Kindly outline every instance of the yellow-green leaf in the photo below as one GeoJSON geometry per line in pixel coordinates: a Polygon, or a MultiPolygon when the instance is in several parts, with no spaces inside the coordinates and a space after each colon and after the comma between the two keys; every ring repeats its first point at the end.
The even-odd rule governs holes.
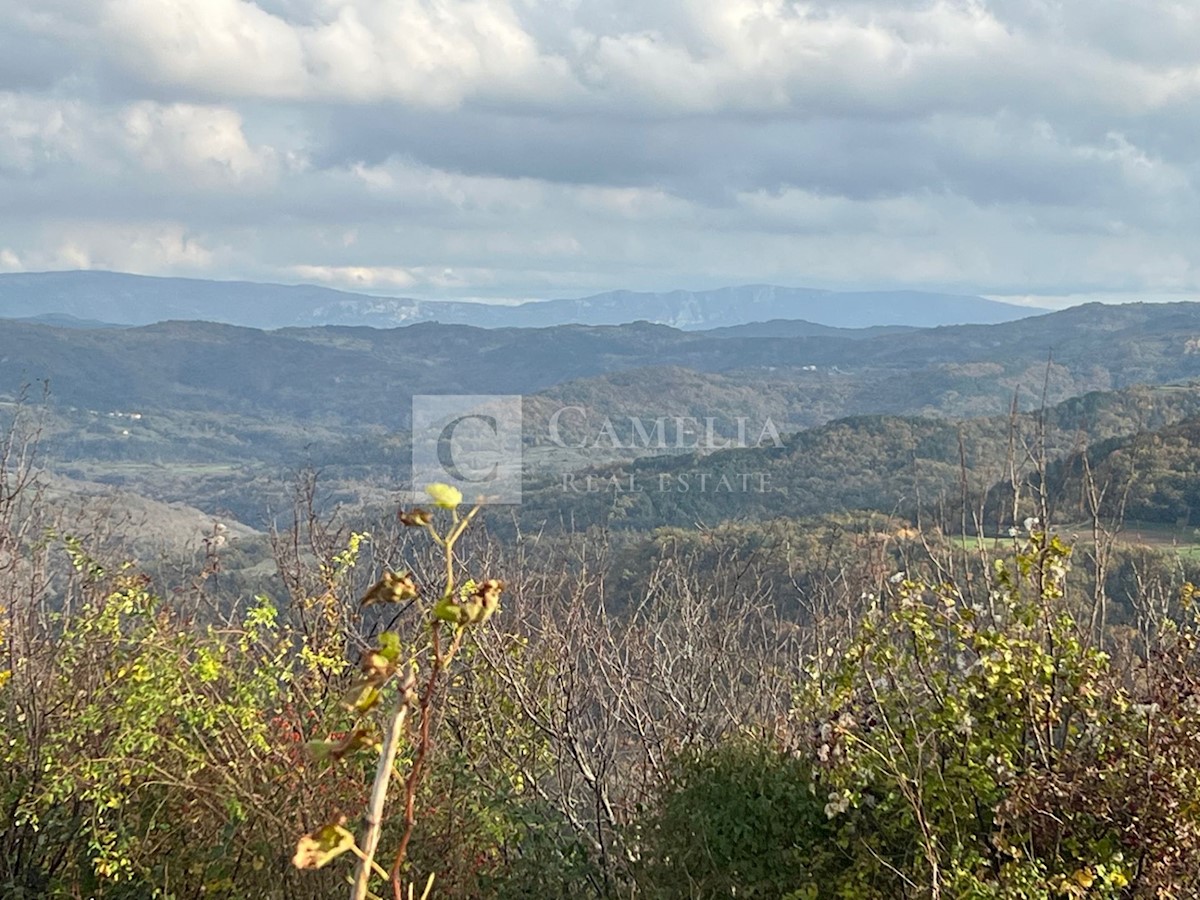
{"type": "Polygon", "coordinates": [[[460,490],[444,483],[434,483],[426,486],[426,491],[436,506],[446,509],[454,509],[462,503],[463,496],[460,490]]]}
{"type": "Polygon", "coordinates": [[[455,625],[465,624],[469,619],[469,611],[452,597],[444,597],[437,602],[433,609],[433,616],[437,619],[455,625]]]}
{"type": "Polygon", "coordinates": [[[342,702],[347,709],[362,713],[369,711],[380,701],[380,690],[367,679],[361,679],[352,684],[344,696],[342,702]]]}
{"type": "Polygon", "coordinates": [[[340,824],[331,823],[311,834],[305,835],[299,839],[292,863],[299,869],[317,869],[321,868],[337,857],[355,846],[354,836],[340,824]]]}

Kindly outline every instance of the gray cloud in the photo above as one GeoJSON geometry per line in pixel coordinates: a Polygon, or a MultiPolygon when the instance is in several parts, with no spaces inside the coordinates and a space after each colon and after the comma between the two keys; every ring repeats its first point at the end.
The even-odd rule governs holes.
{"type": "Polygon", "coordinates": [[[569,294],[620,286],[650,289],[765,280],[833,287],[906,286],[1062,298],[1075,292],[1167,296],[1200,293],[1200,8],[1165,0],[1136,4],[1025,0],[848,0],[802,3],[779,0],[443,0],[0,0],[0,270],[87,266],[220,277],[302,280],[424,296],[519,297],[569,294]]]}

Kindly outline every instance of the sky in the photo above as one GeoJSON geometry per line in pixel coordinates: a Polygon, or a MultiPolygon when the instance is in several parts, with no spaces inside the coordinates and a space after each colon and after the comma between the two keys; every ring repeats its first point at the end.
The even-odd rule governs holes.
{"type": "Polygon", "coordinates": [[[665,290],[751,283],[857,289],[911,288],[974,293],[1036,305],[1061,306],[1087,299],[1200,299],[1200,4],[1192,0],[817,0],[0,0],[0,272],[92,268],[160,275],[300,282],[413,297],[509,300],[583,295],[611,289],[665,290]]]}

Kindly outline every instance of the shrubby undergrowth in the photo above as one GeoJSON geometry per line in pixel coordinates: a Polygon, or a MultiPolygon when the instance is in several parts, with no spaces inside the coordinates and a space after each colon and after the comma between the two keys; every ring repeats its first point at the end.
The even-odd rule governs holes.
{"type": "Polygon", "coordinates": [[[615,561],[601,540],[556,543],[553,565],[531,539],[497,548],[454,494],[435,487],[433,510],[404,510],[401,520],[368,535],[306,513],[277,538],[281,590],[225,612],[212,593],[221,553],[211,546],[193,583],[169,593],[132,565],[38,519],[36,480],[4,468],[0,699],[0,895],[15,897],[382,897],[919,898],[1194,897],[1200,894],[1200,594],[1185,583],[1169,598],[1148,587],[1119,626],[1105,623],[1103,588],[1069,545],[1034,521],[1000,553],[880,530],[783,587],[777,573],[795,563],[781,542],[761,568],[743,553],[721,553],[712,534],[667,536],[636,582],[613,577],[615,561]],[[610,581],[622,581],[623,603],[610,597],[610,581]]]}

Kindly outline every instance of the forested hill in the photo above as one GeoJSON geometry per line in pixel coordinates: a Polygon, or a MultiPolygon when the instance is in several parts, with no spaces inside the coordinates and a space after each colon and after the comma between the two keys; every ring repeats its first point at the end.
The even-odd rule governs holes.
{"type": "Polygon", "coordinates": [[[267,331],[193,322],[175,322],[130,329],[61,328],[9,321],[0,325],[0,386],[11,392],[21,383],[47,378],[60,404],[90,408],[133,407],[161,410],[207,410],[403,427],[408,398],[414,393],[537,392],[565,383],[639,368],[669,366],[727,377],[748,386],[791,384],[790,406],[821,403],[830,416],[869,412],[992,413],[1005,408],[1015,390],[1023,388],[1027,402],[1036,402],[1044,386],[1050,400],[1139,383],[1162,383],[1200,376],[1200,304],[1137,304],[1120,307],[1092,305],[1000,325],[947,327],[855,339],[840,337],[726,337],[641,323],[608,327],[566,326],[544,329],[488,329],[430,324],[385,330],[339,327],[267,331]]]}
{"type": "MultiPolygon", "coordinates": [[[[908,514],[960,507],[965,487],[971,507],[981,507],[996,485],[1008,479],[1011,453],[1019,472],[1032,473],[1032,458],[1044,444],[1049,463],[1071,457],[1093,445],[1093,470],[1102,484],[1109,485],[1112,502],[1131,484],[1129,516],[1170,522],[1200,509],[1200,383],[1189,387],[1144,388],[1076,397],[1042,412],[958,421],[904,417],[869,416],[845,419],[784,437],[780,444],[647,459],[532,479],[520,513],[525,525],[580,528],[594,525],[633,530],[715,523],[732,518],[800,517],[861,510],[908,514]]],[[[1054,503],[1073,515],[1079,515],[1078,466],[1050,466],[1054,503]]]]}
{"type": "Polygon", "coordinates": [[[1188,528],[1200,527],[1200,416],[1192,416],[1179,423],[1148,432],[1110,439],[1090,449],[1086,470],[1080,458],[1066,460],[1051,468],[1047,477],[1053,496],[1058,498],[1061,516],[1080,517],[1086,512],[1084,479],[1090,477],[1101,489],[1103,514],[1111,519],[1126,518],[1138,522],[1188,528]]]}
{"type": "MultiPolygon", "coordinates": [[[[1025,410],[1090,392],[1200,379],[1200,304],[1087,307],[994,326],[951,327],[867,336],[747,337],[683,331],[646,323],[612,327],[565,326],[547,329],[487,329],[429,324],[392,329],[333,327],[268,331],[196,322],[173,322],[139,328],[64,328],[31,323],[0,322],[0,394],[17,395],[21,385],[48,377],[52,412],[45,446],[55,470],[85,481],[100,480],[158,499],[228,512],[258,528],[268,505],[278,507],[280,490],[268,487],[307,465],[318,465],[348,503],[399,488],[408,471],[407,440],[412,395],[427,393],[522,393],[530,474],[572,470],[602,462],[604,457],[564,453],[548,440],[548,421],[567,404],[584,410],[570,422],[594,430],[609,419],[619,434],[629,432],[631,418],[712,417],[725,436],[739,417],[761,426],[769,417],[783,436],[848,416],[1003,417],[1014,400],[1025,410]]],[[[828,504],[794,494],[772,509],[786,513],[828,504]]],[[[877,492],[867,481],[864,496],[884,508],[897,500],[888,487],[877,492]]],[[[755,514],[765,500],[725,500],[739,514],[755,514]]],[[[693,521],[693,497],[668,520],[693,521]]],[[[1128,421],[1103,437],[1137,431],[1128,421]]],[[[916,481],[895,480],[909,499],[916,481]]],[[[849,482],[838,503],[856,503],[849,482]]],[[[588,435],[568,434],[572,445],[588,435]]]]}

